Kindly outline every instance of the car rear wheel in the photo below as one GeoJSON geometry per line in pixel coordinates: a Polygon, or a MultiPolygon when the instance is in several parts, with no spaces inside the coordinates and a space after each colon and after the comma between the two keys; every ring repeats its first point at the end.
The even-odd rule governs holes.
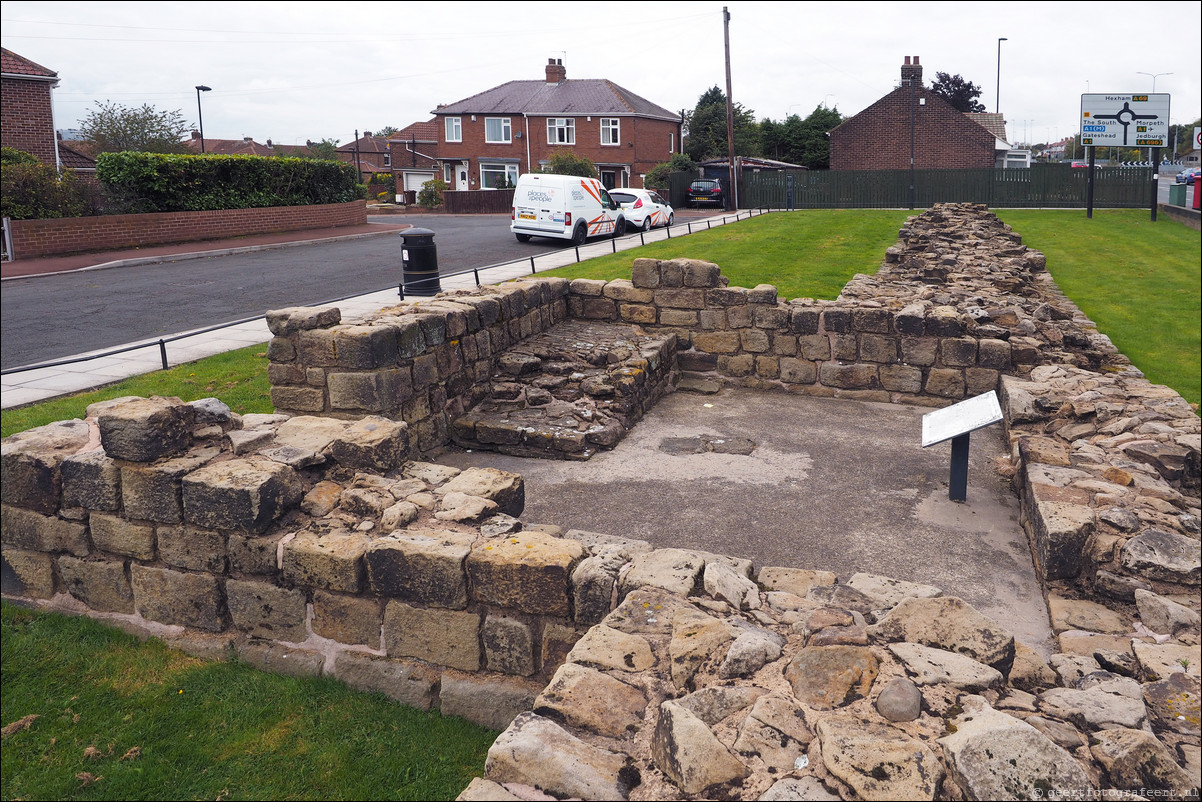
{"type": "Polygon", "coordinates": [[[530,241],[531,235],[519,233],[516,233],[515,236],[518,242],[525,243],[530,241]]]}
{"type": "Polygon", "coordinates": [[[587,233],[584,225],[580,224],[574,229],[571,241],[572,246],[579,246],[584,244],[586,239],[587,233]]]}
{"type": "Polygon", "coordinates": [[[650,216],[645,218],[641,227],[641,231],[646,232],[651,229],[651,220],[650,216]]]}

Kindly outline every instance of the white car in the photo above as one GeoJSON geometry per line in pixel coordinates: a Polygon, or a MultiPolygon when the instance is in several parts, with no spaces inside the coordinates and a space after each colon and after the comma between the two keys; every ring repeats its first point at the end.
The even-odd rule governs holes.
{"type": "Polygon", "coordinates": [[[612,188],[609,192],[610,197],[621,205],[624,210],[627,223],[630,228],[647,231],[656,226],[671,226],[674,218],[673,208],[657,193],[650,190],[630,188],[612,188]]]}

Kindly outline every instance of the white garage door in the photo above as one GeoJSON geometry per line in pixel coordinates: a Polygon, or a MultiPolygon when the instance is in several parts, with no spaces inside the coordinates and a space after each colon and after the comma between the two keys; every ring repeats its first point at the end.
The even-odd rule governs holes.
{"type": "Polygon", "coordinates": [[[435,178],[435,172],[404,172],[404,189],[409,190],[420,191],[422,184],[435,178]]]}

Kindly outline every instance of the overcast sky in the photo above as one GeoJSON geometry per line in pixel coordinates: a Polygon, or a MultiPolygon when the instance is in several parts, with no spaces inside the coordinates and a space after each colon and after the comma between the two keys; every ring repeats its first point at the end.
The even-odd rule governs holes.
{"type": "Polygon", "coordinates": [[[541,79],[549,57],[562,59],[569,78],[605,78],[669,110],[691,109],[706,88],[725,85],[722,7],[729,7],[733,98],[762,119],[808,114],[823,103],[850,117],[896,87],[904,56],[919,56],[928,86],[939,71],[961,76],[982,88],[980,100],[991,113],[998,103],[998,37],[1001,42],[1000,103],[1012,142],[1047,142],[1077,133],[1081,93],[1141,93],[1154,89],[1171,95],[1171,123],[1192,123],[1202,112],[1201,2],[1095,3],[673,2],[669,3],[495,2],[3,2],[1,13],[3,46],[58,73],[61,82],[54,93],[56,127],[73,129],[98,100],[181,111],[190,124],[197,120],[197,84],[213,87],[202,97],[205,137],[269,139],[288,145],[329,138],[345,144],[359,131],[424,121],[438,104],[458,101],[507,81],[541,79]]]}

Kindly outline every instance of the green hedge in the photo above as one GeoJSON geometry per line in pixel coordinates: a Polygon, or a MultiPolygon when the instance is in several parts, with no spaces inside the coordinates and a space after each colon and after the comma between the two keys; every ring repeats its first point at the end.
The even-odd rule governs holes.
{"type": "Polygon", "coordinates": [[[326,204],[348,202],[361,198],[355,168],[349,163],[298,158],[206,155],[187,155],[122,152],[100,154],[97,158],[97,175],[112,196],[121,200],[129,212],[171,212],[326,204]]]}

